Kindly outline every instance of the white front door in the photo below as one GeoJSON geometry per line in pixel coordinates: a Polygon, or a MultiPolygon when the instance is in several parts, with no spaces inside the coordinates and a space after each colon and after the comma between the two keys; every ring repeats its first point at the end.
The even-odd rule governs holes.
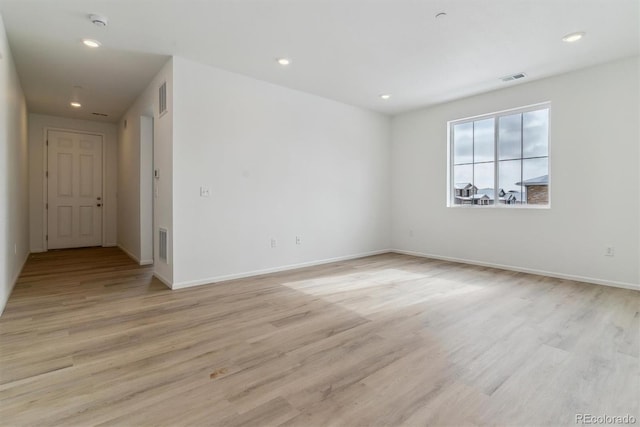
{"type": "Polygon", "coordinates": [[[47,176],[48,200],[47,219],[48,249],[102,246],[102,136],[58,131],[48,131],[48,172],[47,176]]]}

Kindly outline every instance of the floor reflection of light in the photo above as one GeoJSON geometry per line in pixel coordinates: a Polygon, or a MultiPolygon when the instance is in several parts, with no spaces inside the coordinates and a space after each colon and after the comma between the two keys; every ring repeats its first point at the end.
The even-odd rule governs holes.
{"type": "Polygon", "coordinates": [[[480,286],[471,284],[461,285],[459,281],[445,279],[400,269],[386,269],[373,272],[354,272],[346,274],[339,274],[282,283],[287,287],[306,294],[315,296],[363,315],[410,306],[427,302],[432,302],[442,299],[456,297],[482,290],[480,286]],[[373,298],[368,297],[375,294],[373,298]]]}

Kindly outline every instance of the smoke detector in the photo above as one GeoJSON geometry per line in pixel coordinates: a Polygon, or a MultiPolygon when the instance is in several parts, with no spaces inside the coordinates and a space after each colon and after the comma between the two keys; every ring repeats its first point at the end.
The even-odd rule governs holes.
{"type": "Polygon", "coordinates": [[[106,27],[108,24],[108,19],[104,16],[96,14],[93,14],[89,15],[89,18],[93,24],[99,27],[106,27]]]}

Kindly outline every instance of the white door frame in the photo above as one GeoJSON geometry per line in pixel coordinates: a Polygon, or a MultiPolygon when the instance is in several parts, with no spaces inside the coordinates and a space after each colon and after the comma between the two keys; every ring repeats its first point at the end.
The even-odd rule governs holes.
{"type": "Polygon", "coordinates": [[[48,135],[49,131],[57,131],[80,134],[100,136],[102,140],[101,146],[102,156],[102,205],[103,209],[101,229],[102,231],[102,247],[105,247],[106,237],[105,233],[106,227],[107,207],[106,188],[106,142],[105,140],[106,134],[99,132],[88,131],[73,129],[53,127],[44,127],[44,132],[42,144],[43,148],[43,193],[42,215],[43,221],[43,233],[42,238],[44,252],[48,251],[48,211],[47,207],[48,199],[48,179],[47,175],[48,167],[48,135]]]}

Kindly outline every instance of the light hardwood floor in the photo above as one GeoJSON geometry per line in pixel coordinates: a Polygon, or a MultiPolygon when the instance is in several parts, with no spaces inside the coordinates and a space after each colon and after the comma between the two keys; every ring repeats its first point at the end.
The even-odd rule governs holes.
{"type": "Polygon", "coordinates": [[[171,292],[153,277],[150,268],[138,266],[115,247],[32,254],[0,320],[0,425],[187,425],[334,426],[517,425],[575,425],[576,413],[640,416],[639,335],[639,292],[393,254],[384,255],[171,292]]]}

